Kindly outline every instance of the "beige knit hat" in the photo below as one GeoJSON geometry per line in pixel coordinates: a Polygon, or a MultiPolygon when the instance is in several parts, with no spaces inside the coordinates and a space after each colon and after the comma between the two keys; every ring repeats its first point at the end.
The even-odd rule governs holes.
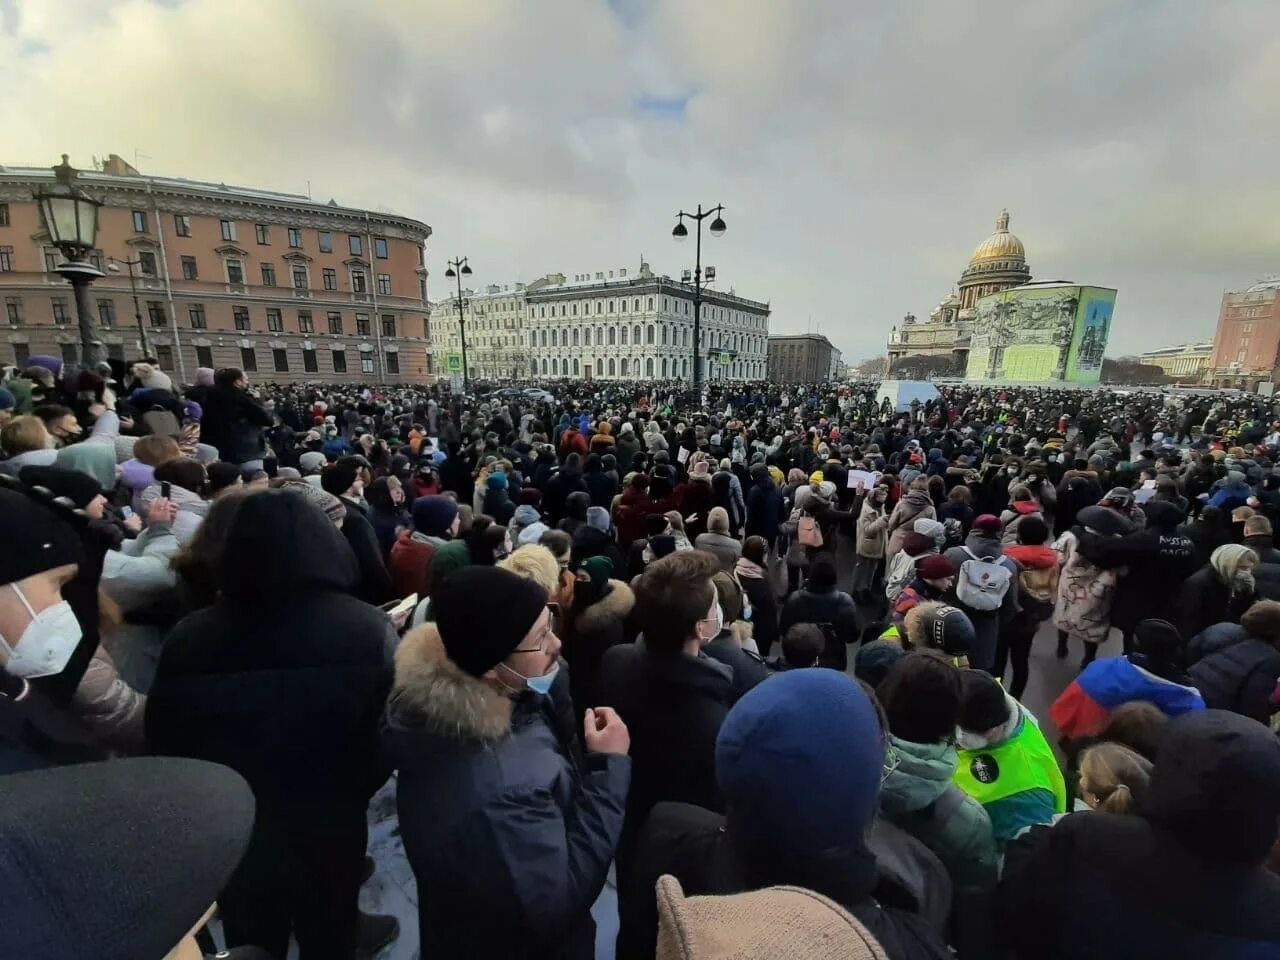
{"type": "Polygon", "coordinates": [[[659,879],[656,890],[659,921],[656,960],[846,960],[888,960],[873,935],[843,908],[822,895],[798,887],[780,886],[729,896],[702,896],[686,898],[677,878],[666,874],[659,879]]]}

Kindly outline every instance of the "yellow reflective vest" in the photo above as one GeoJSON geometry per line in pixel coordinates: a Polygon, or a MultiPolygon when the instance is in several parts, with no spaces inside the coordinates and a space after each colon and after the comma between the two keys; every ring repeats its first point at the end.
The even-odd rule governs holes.
{"type": "Polygon", "coordinates": [[[1018,733],[998,746],[974,750],[962,749],[957,751],[957,765],[953,780],[966,794],[986,805],[1032,789],[1048,789],[1053,793],[1056,813],[1065,813],[1067,809],[1065,782],[1057,761],[1038,726],[1024,714],[1018,733]]]}

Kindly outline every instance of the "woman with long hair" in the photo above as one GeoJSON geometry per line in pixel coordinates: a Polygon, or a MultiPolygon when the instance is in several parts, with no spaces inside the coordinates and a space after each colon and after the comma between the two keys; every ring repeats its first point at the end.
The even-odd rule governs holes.
{"type": "Polygon", "coordinates": [[[1080,755],[1078,792],[1082,800],[1093,809],[1112,814],[1128,814],[1134,812],[1135,794],[1140,795],[1147,789],[1153,767],[1152,762],[1128,747],[1112,742],[1102,742],[1086,748],[1080,755]]]}

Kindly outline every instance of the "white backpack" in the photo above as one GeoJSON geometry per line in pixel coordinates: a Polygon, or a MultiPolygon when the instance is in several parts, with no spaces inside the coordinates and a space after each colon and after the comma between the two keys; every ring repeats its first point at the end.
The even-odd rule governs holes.
{"type": "Polygon", "coordinates": [[[969,558],[960,565],[955,587],[957,598],[966,606],[977,611],[994,611],[999,609],[1012,581],[1012,572],[995,557],[979,557],[967,547],[963,547],[969,558]]]}
{"type": "Polygon", "coordinates": [[[890,563],[886,573],[885,595],[890,602],[896,601],[903,588],[910,582],[914,575],[917,557],[912,556],[903,551],[899,551],[890,563]]]}

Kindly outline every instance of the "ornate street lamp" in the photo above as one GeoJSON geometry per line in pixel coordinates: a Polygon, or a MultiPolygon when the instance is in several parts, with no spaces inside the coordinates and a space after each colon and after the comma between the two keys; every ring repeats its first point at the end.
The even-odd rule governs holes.
{"type": "Polygon", "coordinates": [[[447,261],[448,267],[444,277],[455,279],[457,295],[455,303],[458,314],[459,329],[461,349],[463,394],[467,392],[468,385],[468,370],[467,363],[464,312],[464,300],[462,295],[461,276],[472,276],[472,271],[468,264],[468,258],[462,257],[447,261]]]}
{"type": "Polygon", "coordinates": [[[75,184],[77,171],[69,165],[68,155],[62,154],[62,164],[53,168],[55,182],[52,188],[36,191],[34,196],[53,244],[66,259],[54,269],[73,285],[81,344],[81,368],[91,370],[105,357],[103,343],[97,338],[88,300],[88,285],[104,274],[87,260],[88,252],[94,248],[98,224],[98,209],[103,203],[84,194],[75,184]]]}
{"type": "Polygon", "coordinates": [[[704,211],[699,203],[696,213],[679,212],[677,223],[672,232],[673,238],[680,242],[687,239],[689,232],[683,221],[687,217],[695,221],[697,230],[696,239],[695,268],[693,274],[694,289],[693,294],[693,388],[695,397],[700,397],[702,380],[700,338],[700,308],[702,299],[703,279],[703,269],[701,263],[701,236],[702,222],[706,217],[716,216],[709,226],[710,233],[717,237],[722,236],[727,228],[721,216],[723,209],[722,204],[704,211]]]}

